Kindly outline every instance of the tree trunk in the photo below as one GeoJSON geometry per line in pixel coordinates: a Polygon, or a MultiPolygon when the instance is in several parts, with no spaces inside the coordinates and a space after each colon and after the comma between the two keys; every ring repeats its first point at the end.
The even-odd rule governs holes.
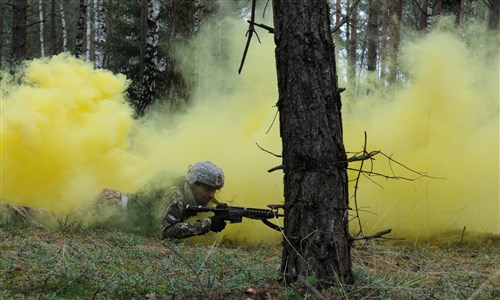
{"type": "MultiPolygon", "coordinates": [[[[0,40],[4,41],[5,39],[6,41],[4,29],[4,25],[5,19],[4,19],[6,7],[5,3],[1,2],[3,3],[0,3],[0,40]]],[[[4,48],[4,42],[0,43],[0,70],[4,69],[3,68],[4,48]]]]}
{"type": "Polygon", "coordinates": [[[371,0],[370,3],[368,21],[368,35],[367,40],[368,38],[367,67],[368,71],[376,71],[377,63],[378,34],[378,17],[380,12],[379,8],[379,4],[377,0],[371,0]]]}
{"type": "Polygon", "coordinates": [[[321,288],[353,282],[350,254],[350,240],[348,232],[348,197],[346,163],[346,155],[343,143],[340,94],[338,90],[336,67],[330,25],[329,10],[327,0],[273,0],[273,6],[279,98],[277,105],[280,115],[280,128],[283,150],[285,209],[283,253],[281,269],[287,282],[314,279],[321,288]]]}
{"type": "Polygon", "coordinates": [[[11,71],[13,72],[16,66],[24,60],[26,59],[26,50],[27,28],[27,0],[13,0],[12,5],[13,12],[12,19],[12,29],[11,52],[11,71]]]}
{"type": "Polygon", "coordinates": [[[107,37],[106,11],[106,9],[103,0],[96,0],[96,4],[95,21],[95,68],[103,68],[105,64],[105,57],[106,55],[104,45],[106,43],[107,37]]]}
{"type": "Polygon", "coordinates": [[[358,11],[358,7],[356,1],[349,1],[352,8],[352,15],[350,16],[349,29],[348,42],[347,40],[348,46],[348,63],[347,67],[348,71],[348,79],[352,87],[356,87],[356,77],[357,55],[357,29],[358,11]]]}
{"type": "Polygon", "coordinates": [[[43,0],[39,0],[39,21],[40,21],[39,26],[39,30],[40,50],[40,55],[41,57],[45,57],[45,49],[44,30],[44,24],[45,20],[44,13],[44,7],[43,0]]]}
{"type": "Polygon", "coordinates": [[[158,35],[159,28],[158,19],[160,8],[160,4],[159,0],[147,0],[147,32],[146,45],[144,59],[144,68],[142,76],[140,101],[138,108],[138,116],[143,116],[147,107],[153,104],[154,102],[156,83],[156,68],[158,45],[159,40],[158,35]]]}
{"type": "Polygon", "coordinates": [[[387,43],[389,42],[388,37],[387,30],[389,22],[388,17],[387,0],[381,0],[382,2],[381,13],[381,30],[380,53],[380,77],[384,79],[386,79],[385,78],[387,74],[386,66],[387,58],[387,43]]]}
{"type": "Polygon", "coordinates": [[[500,7],[500,3],[499,0],[488,0],[488,28],[491,30],[499,30],[500,7]]]}
{"type": "Polygon", "coordinates": [[[85,26],[85,22],[87,13],[87,0],[80,0],[79,17],[77,25],[76,33],[75,46],[75,53],[74,53],[76,57],[80,57],[83,53],[83,47],[85,30],[86,30],[85,26]]]}
{"type": "Polygon", "coordinates": [[[398,0],[394,5],[393,11],[394,13],[392,19],[392,41],[391,58],[390,71],[390,75],[389,79],[391,83],[395,83],[397,79],[398,65],[398,59],[400,38],[401,22],[402,14],[403,0],[398,0]]]}
{"type": "MultiPolygon", "coordinates": [[[[87,62],[90,61],[91,43],[91,16],[89,6],[89,2],[87,2],[86,16],[85,18],[86,26],[85,42],[86,40],[85,55],[85,59],[87,62]]],[[[91,0],[86,0],[89,1],[93,1],[91,0]]]]}
{"type": "Polygon", "coordinates": [[[63,0],[60,0],[59,2],[60,6],[59,6],[61,21],[62,36],[63,48],[63,52],[66,52],[67,50],[67,42],[68,40],[67,35],[67,31],[65,14],[63,2],[63,0]]]}
{"type": "Polygon", "coordinates": [[[55,55],[59,53],[59,49],[57,41],[57,34],[56,27],[57,29],[56,10],[56,1],[58,0],[51,0],[50,9],[50,22],[49,37],[50,51],[52,55],[55,55]]]}
{"type": "Polygon", "coordinates": [[[428,12],[429,0],[422,0],[422,4],[420,13],[419,24],[418,29],[422,31],[426,30],[428,25],[428,12]]]}

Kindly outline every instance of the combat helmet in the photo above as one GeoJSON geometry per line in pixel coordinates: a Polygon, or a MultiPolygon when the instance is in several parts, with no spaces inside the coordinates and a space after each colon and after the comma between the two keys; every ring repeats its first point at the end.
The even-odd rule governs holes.
{"type": "Polygon", "coordinates": [[[198,162],[190,167],[187,176],[187,180],[191,185],[197,182],[205,184],[214,187],[218,189],[223,187],[224,183],[224,174],[221,168],[217,166],[209,161],[202,162],[198,162]]]}

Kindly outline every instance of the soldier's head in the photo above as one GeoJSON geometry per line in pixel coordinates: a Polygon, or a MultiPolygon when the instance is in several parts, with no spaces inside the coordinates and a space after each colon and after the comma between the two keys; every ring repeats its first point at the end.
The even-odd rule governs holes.
{"type": "Polygon", "coordinates": [[[223,187],[224,183],[224,174],[221,168],[212,163],[208,161],[204,161],[202,162],[198,162],[191,166],[190,167],[187,176],[187,182],[191,185],[193,192],[195,200],[201,205],[205,205],[214,198],[215,192],[223,187]]]}

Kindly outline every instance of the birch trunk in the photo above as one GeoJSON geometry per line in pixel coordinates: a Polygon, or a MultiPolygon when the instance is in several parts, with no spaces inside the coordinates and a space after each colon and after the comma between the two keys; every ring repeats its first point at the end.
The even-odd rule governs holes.
{"type": "Polygon", "coordinates": [[[40,55],[42,58],[45,57],[45,50],[44,31],[44,21],[45,23],[44,14],[44,7],[43,0],[39,0],[39,6],[38,4],[39,14],[39,31],[40,51],[40,55]]]}
{"type": "Polygon", "coordinates": [[[63,48],[63,52],[65,52],[68,50],[67,47],[68,38],[67,37],[67,31],[65,14],[63,0],[59,0],[59,9],[61,20],[62,38],[63,48]]]}

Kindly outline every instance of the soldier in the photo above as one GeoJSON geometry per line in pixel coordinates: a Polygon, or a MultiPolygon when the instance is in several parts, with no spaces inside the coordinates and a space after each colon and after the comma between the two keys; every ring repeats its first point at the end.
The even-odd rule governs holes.
{"type": "Polygon", "coordinates": [[[208,161],[194,163],[189,169],[187,175],[175,185],[170,187],[165,187],[165,182],[161,176],[137,192],[129,195],[116,190],[106,189],[101,192],[96,201],[98,211],[105,212],[124,212],[125,216],[121,225],[129,230],[147,233],[157,232],[159,220],[161,227],[163,238],[180,239],[208,233],[209,231],[218,232],[222,231],[226,225],[225,221],[215,216],[198,220],[187,222],[186,219],[195,215],[185,211],[186,204],[207,206],[210,202],[216,204],[220,203],[214,198],[215,192],[224,186],[224,174],[221,168],[208,161]]]}
{"type": "Polygon", "coordinates": [[[208,161],[198,162],[191,166],[185,179],[180,185],[172,186],[162,200],[165,205],[161,226],[163,237],[179,239],[197,235],[202,235],[210,231],[219,232],[223,230],[226,225],[225,221],[215,216],[185,223],[185,219],[192,216],[185,211],[185,207],[187,204],[204,206],[212,202],[218,205],[218,201],[214,198],[215,192],[223,187],[224,183],[224,174],[221,168],[208,161]]]}

